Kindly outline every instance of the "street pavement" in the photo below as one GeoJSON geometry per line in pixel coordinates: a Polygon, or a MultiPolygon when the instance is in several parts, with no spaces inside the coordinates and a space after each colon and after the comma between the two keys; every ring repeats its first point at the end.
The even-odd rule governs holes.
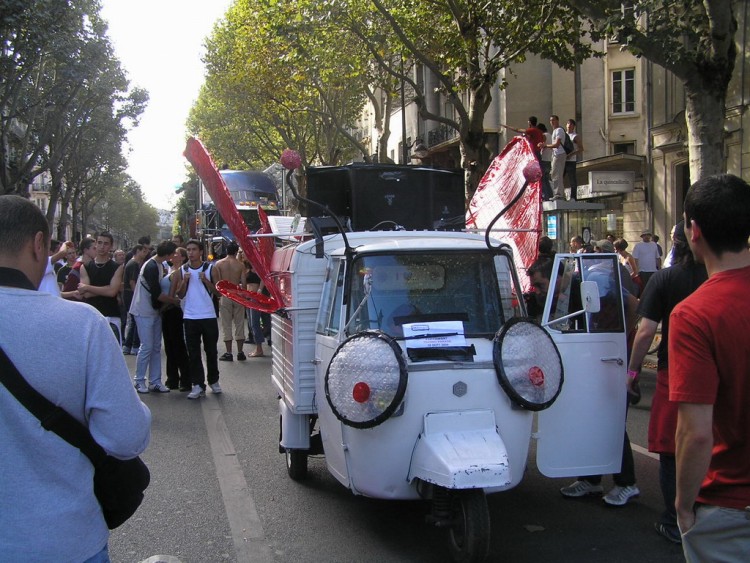
{"type": "MultiPolygon", "coordinates": [[[[111,533],[110,556],[114,563],[291,562],[437,562],[449,560],[445,532],[424,523],[428,503],[378,500],[353,496],[326,471],[324,458],[310,458],[309,478],[301,484],[288,478],[284,457],[278,453],[279,419],[276,394],[270,380],[271,358],[267,357],[238,362],[220,362],[222,393],[191,402],[183,392],[141,395],[153,414],[152,441],[144,456],[153,477],[142,506],[131,520],[111,533]]],[[[488,496],[492,528],[490,561],[564,563],[683,562],[680,547],[669,543],[654,532],[653,525],[663,507],[658,482],[658,460],[646,451],[646,430],[656,374],[646,369],[641,382],[643,401],[629,412],[628,428],[634,450],[640,497],[621,509],[606,506],[598,496],[572,500],[563,498],[558,490],[572,479],[548,479],[537,471],[532,450],[524,480],[513,490],[488,496]]],[[[135,367],[135,356],[125,357],[132,373],[135,367]]],[[[605,488],[611,486],[611,477],[604,477],[605,488]]]]}

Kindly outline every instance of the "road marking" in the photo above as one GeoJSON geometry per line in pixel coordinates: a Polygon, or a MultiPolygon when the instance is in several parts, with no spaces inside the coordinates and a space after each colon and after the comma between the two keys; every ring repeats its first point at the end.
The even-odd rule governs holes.
{"type": "Polygon", "coordinates": [[[269,563],[273,561],[256,508],[248,487],[227,427],[225,423],[219,401],[212,397],[201,400],[202,410],[206,426],[214,463],[227,516],[229,522],[238,563],[269,563]]]}
{"type": "Polygon", "coordinates": [[[631,442],[631,449],[641,454],[652,458],[658,460],[660,459],[658,454],[653,453],[647,450],[647,449],[640,446],[631,442]]]}

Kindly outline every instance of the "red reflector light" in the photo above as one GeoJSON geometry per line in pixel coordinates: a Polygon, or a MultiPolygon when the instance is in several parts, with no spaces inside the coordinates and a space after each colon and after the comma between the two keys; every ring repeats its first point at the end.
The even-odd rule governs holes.
{"type": "Polygon", "coordinates": [[[359,403],[364,403],[369,399],[371,392],[370,387],[366,383],[362,382],[357,382],[354,386],[352,394],[354,400],[359,403]]]}
{"type": "Polygon", "coordinates": [[[544,374],[542,370],[538,367],[535,366],[530,368],[528,374],[529,380],[534,386],[539,387],[544,385],[544,374]]]}

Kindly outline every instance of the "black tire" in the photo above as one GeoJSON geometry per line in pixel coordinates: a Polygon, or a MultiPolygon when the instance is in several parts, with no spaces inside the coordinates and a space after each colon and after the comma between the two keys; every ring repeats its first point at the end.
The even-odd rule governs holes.
{"type": "Polygon", "coordinates": [[[453,492],[451,502],[451,515],[452,525],[449,529],[449,548],[453,560],[460,563],[479,562],[485,561],[489,555],[490,537],[490,520],[486,497],[482,489],[469,489],[453,492]]]}
{"type": "Polygon", "coordinates": [[[308,453],[304,450],[286,449],[285,455],[288,473],[290,478],[295,481],[302,481],[307,477],[308,471],[308,453]]]}

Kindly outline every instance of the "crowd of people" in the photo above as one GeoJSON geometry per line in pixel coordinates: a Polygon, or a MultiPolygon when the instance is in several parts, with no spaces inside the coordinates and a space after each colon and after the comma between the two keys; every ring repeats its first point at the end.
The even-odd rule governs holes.
{"type": "Polygon", "coordinates": [[[220,393],[218,361],[234,361],[233,344],[237,346],[237,360],[245,362],[244,343],[254,344],[254,350],[248,357],[262,357],[269,322],[266,318],[265,329],[261,327],[261,314],[254,315],[239,304],[219,294],[214,287],[222,279],[252,290],[262,290],[261,282],[235,242],[228,243],[225,257],[211,263],[203,260],[203,243],[198,240],[185,241],[180,234],[154,247],[149,236],[141,237],[131,250],[115,249],[113,235],[103,232],[81,241],[77,248],[72,242],[51,241],[45,281],[50,283],[44,289],[65,299],[89,303],[104,316],[121,346],[123,355],[137,355],[133,384],[138,393],[167,393],[173,390],[187,391],[189,400],[204,397],[207,387],[214,393],[220,393]],[[162,342],[166,357],[166,379],[162,382],[161,363],[162,342]],[[226,351],[218,357],[219,321],[226,351]],[[245,326],[251,329],[249,339],[245,339],[245,326]],[[201,345],[205,354],[205,371],[201,345]]]}
{"type": "MultiPolygon", "coordinates": [[[[146,450],[150,437],[151,413],[137,393],[186,391],[190,400],[204,396],[207,388],[220,394],[218,361],[233,361],[233,344],[241,361],[245,322],[229,303],[217,303],[216,282],[223,278],[262,291],[262,281],[245,266],[237,248],[230,246],[226,258],[215,263],[204,262],[202,242],[177,238],[159,243],[154,250],[145,238],[128,255],[113,248],[113,237],[106,232],[81,242],[77,251],[70,242],[50,244],[47,219],[31,201],[15,195],[0,196],[0,359],[16,369],[34,389],[82,423],[107,453],[121,459],[131,459],[146,450]],[[135,375],[131,377],[125,360],[128,319],[140,341],[135,375]],[[219,312],[229,310],[222,322],[226,353],[218,358],[219,312]],[[167,357],[167,380],[162,385],[160,351],[163,338],[167,357]],[[45,342],[45,354],[34,353],[31,342],[45,342]],[[76,357],[76,362],[51,362],[50,357],[76,357]],[[207,352],[205,370],[200,346],[207,352]],[[83,333],[87,338],[60,338],[83,333]]],[[[644,268],[644,260],[657,260],[650,231],[641,236],[647,249],[628,255],[624,240],[601,240],[592,245],[595,252],[619,251],[623,269],[629,274],[648,273],[639,299],[622,287],[626,331],[640,318],[629,355],[626,385],[629,397],[636,397],[641,368],[659,322],[664,336],[658,352],[657,386],[652,405],[648,437],[649,449],[659,455],[664,510],[654,527],[661,536],[682,546],[687,562],[746,561],[750,552],[750,409],[746,408],[750,383],[750,304],[741,297],[750,285],[750,185],[734,175],[707,176],[691,186],[684,201],[684,220],[673,228],[668,268],[644,268]]],[[[94,469],[87,457],[46,429],[11,393],[0,391],[0,440],[4,444],[0,464],[4,510],[0,510],[0,544],[7,560],[108,562],[108,529],[92,486],[94,469]],[[30,529],[44,529],[44,534],[29,534],[30,529]]],[[[622,469],[603,501],[620,507],[639,494],[628,439],[625,434],[622,469]]],[[[550,289],[554,254],[549,241],[543,240],[542,256],[527,270],[533,286],[543,295],[550,289]]],[[[560,491],[566,498],[602,493],[601,476],[584,476],[560,491]]],[[[263,354],[261,330],[255,341],[255,357],[263,354]]],[[[585,248],[583,239],[574,238],[570,248],[585,248]]],[[[256,320],[251,314],[249,322],[255,333],[256,320]]]]}
{"type": "MultiPolygon", "coordinates": [[[[682,544],[687,562],[720,561],[746,561],[750,556],[750,412],[746,405],[750,388],[750,311],[741,296],[750,285],[750,185],[731,174],[704,178],[690,187],[684,203],[684,218],[671,231],[672,246],[662,264],[663,251],[650,230],[644,230],[632,253],[627,252],[628,242],[611,236],[588,246],[580,235],[570,240],[570,253],[602,252],[619,254],[628,348],[627,396],[630,404],[640,400],[639,380],[642,367],[660,323],[662,336],[657,352],[656,386],[650,410],[648,449],[659,456],[659,482],[665,507],[654,527],[657,533],[673,543],[682,544]],[[635,311],[638,324],[627,321],[635,311]],[[637,282],[634,287],[626,288],[627,281],[637,282]]],[[[601,493],[605,503],[621,507],[640,494],[636,482],[632,451],[625,433],[621,471],[614,476],[615,486],[604,495],[600,476],[584,476],[560,490],[563,496],[572,498],[601,493]]],[[[537,300],[545,299],[552,282],[554,252],[551,239],[541,237],[538,258],[527,271],[537,300]]]]}
{"type": "Polygon", "coordinates": [[[526,128],[505,127],[522,135],[527,139],[542,169],[542,196],[544,201],[566,200],[565,187],[566,178],[571,201],[577,200],[577,186],[576,163],[584,151],[583,138],[577,131],[577,124],[575,119],[568,119],[564,129],[560,123],[559,116],[554,114],[549,117],[551,134],[545,124],[539,122],[536,116],[529,116],[526,128]],[[566,150],[566,139],[571,140],[566,150]]]}

